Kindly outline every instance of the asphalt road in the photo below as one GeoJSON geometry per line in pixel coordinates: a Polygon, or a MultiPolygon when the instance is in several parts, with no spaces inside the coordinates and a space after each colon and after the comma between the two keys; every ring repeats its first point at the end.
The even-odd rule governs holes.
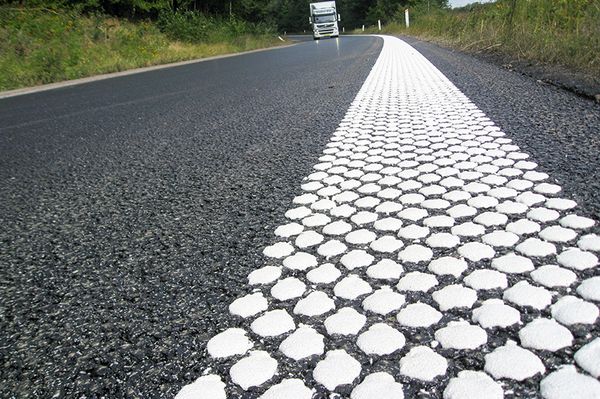
{"type": "MultiPolygon", "coordinates": [[[[381,41],[375,38],[347,37],[336,40],[301,43],[293,47],[134,75],[0,101],[0,236],[0,397],[172,397],[181,386],[194,380],[210,364],[203,352],[206,341],[227,325],[227,305],[241,294],[248,272],[265,264],[260,251],[272,242],[274,228],[285,221],[283,216],[293,198],[366,77],[379,52],[381,41]]],[[[577,200],[585,215],[598,219],[600,204],[598,197],[600,108],[594,103],[479,60],[429,44],[410,41],[545,170],[565,188],[566,196],[577,200]]]]}
{"type": "Polygon", "coordinates": [[[0,101],[0,271],[0,397],[173,397],[183,383],[195,378],[208,364],[202,353],[204,342],[219,330],[229,302],[238,295],[250,270],[260,266],[262,248],[267,245],[302,179],[308,173],[369,72],[382,44],[377,38],[346,38],[306,43],[291,47],[102,81],[0,101]]]}

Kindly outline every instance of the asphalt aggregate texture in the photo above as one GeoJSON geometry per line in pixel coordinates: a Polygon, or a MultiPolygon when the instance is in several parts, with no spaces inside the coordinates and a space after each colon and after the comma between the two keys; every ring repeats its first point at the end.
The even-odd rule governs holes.
{"type": "MultiPolygon", "coordinates": [[[[600,138],[598,134],[600,127],[600,105],[595,101],[513,71],[507,70],[498,64],[414,38],[401,37],[427,58],[513,140],[522,150],[530,155],[532,160],[539,164],[539,170],[549,174],[550,178],[562,186],[564,197],[577,201],[579,214],[600,220],[600,138]]],[[[596,225],[595,232],[600,231],[596,225]]]]}
{"type": "Polygon", "coordinates": [[[272,241],[274,228],[284,221],[284,214],[295,195],[374,64],[383,43],[379,38],[349,38],[302,43],[291,47],[156,71],[2,100],[0,104],[0,333],[0,397],[37,398],[59,397],[168,398],[199,376],[208,364],[203,345],[227,324],[228,305],[247,284],[247,273],[263,265],[262,249],[272,241]]]}

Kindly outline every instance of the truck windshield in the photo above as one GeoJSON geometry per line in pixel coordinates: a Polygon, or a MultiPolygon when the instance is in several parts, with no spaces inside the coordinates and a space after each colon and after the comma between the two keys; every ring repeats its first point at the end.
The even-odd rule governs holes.
{"type": "Polygon", "coordinates": [[[336,21],[335,16],[335,14],[331,14],[327,15],[324,15],[314,16],[314,19],[315,23],[323,23],[334,22],[336,21]]]}

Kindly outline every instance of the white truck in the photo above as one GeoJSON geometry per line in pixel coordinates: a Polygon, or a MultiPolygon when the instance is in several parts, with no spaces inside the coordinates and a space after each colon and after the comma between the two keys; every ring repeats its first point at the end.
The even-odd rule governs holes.
{"type": "Polygon", "coordinates": [[[310,13],[309,22],[312,26],[313,30],[313,35],[314,41],[324,37],[338,37],[339,35],[338,21],[340,21],[340,15],[337,13],[335,1],[322,1],[324,2],[310,3],[310,13]]]}

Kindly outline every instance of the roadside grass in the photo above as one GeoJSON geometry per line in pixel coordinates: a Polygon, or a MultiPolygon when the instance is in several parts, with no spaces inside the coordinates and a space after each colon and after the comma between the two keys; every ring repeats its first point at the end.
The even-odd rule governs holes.
{"type": "MultiPolygon", "coordinates": [[[[201,38],[181,35],[159,18],[159,22],[143,21],[134,22],[100,15],[84,15],[72,10],[60,10],[0,7],[0,91],[72,79],[142,67],[267,47],[280,44],[275,34],[266,27],[259,27],[242,22],[217,20],[213,18],[203,17],[208,22],[203,25],[205,32],[201,38]],[[232,29],[235,24],[238,30],[232,29]]],[[[194,31],[190,25],[197,21],[188,21],[188,31],[194,31]]]]}
{"type": "Polygon", "coordinates": [[[589,75],[600,80],[600,0],[499,0],[493,3],[476,5],[455,10],[433,9],[429,11],[423,8],[412,9],[410,29],[404,26],[404,11],[400,10],[391,23],[384,26],[383,32],[394,34],[405,34],[437,42],[466,51],[475,52],[499,52],[520,61],[558,65],[589,75]]]}

